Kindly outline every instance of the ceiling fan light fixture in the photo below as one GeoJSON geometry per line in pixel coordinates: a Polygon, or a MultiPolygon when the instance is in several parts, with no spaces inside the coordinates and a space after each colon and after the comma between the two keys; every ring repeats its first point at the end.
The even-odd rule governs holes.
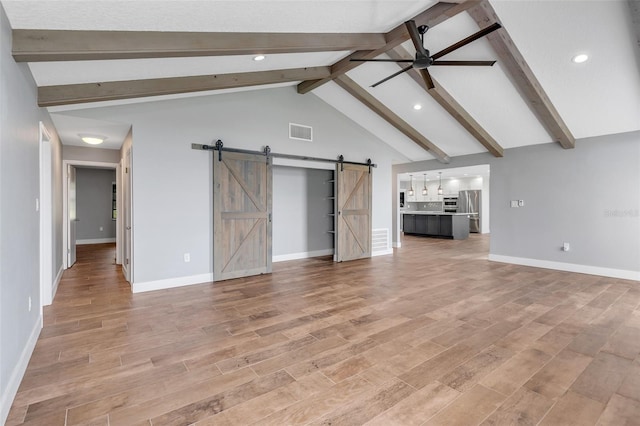
{"type": "Polygon", "coordinates": [[[586,62],[589,58],[590,57],[586,54],[583,53],[575,55],[572,59],[572,62],[578,64],[586,62]]]}
{"type": "Polygon", "coordinates": [[[81,134],[79,135],[82,141],[88,144],[93,145],[98,145],[103,143],[107,138],[103,136],[95,135],[91,135],[81,134]]]}
{"type": "Polygon", "coordinates": [[[261,61],[265,59],[267,57],[264,55],[257,55],[253,57],[253,60],[256,61],[261,61]]]}

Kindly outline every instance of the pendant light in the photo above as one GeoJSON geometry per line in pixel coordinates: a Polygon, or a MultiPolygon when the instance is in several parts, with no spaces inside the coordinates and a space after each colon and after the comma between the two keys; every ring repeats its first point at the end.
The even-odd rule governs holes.
{"type": "Polygon", "coordinates": [[[411,181],[409,192],[408,190],[408,195],[411,196],[415,195],[414,194],[414,191],[412,185],[412,175],[410,175],[410,183],[411,181]]]}
{"type": "Polygon", "coordinates": [[[442,172],[439,172],[439,180],[438,195],[443,195],[443,191],[441,183],[441,176],[442,172]]]}
{"type": "Polygon", "coordinates": [[[427,187],[426,184],[426,176],[428,175],[424,174],[424,186],[422,191],[422,195],[427,195],[428,193],[427,187]]]}

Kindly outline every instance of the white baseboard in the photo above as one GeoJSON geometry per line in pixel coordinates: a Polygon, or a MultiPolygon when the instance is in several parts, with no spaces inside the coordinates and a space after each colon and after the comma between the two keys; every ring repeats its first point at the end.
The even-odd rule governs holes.
{"type": "Polygon", "coordinates": [[[624,279],[640,281],[640,271],[624,270],[609,268],[559,262],[517,257],[489,254],[488,259],[492,261],[543,268],[570,272],[624,279]]]}
{"type": "Polygon", "coordinates": [[[401,248],[402,246],[401,242],[393,242],[392,245],[393,248],[401,248]]]}
{"type": "Polygon", "coordinates": [[[28,365],[30,359],[37,342],[42,326],[42,319],[41,315],[35,323],[30,336],[24,348],[16,365],[11,373],[9,380],[1,398],[0,407],[0,424],[4,424],[9,413],[10,409],[28,365]]]}
{"type": "Polygon", "coordinates": [[[372,257],[378,256],[385,255],[393,254],[393,248],[389,248],[389,249],[374,251],[372,253],[372,257]]]}
{"type": "Polygon", "coordinates": [[[197,284],[205,283],[213,281],[213,273],[212,273],[174,278],[160,280],[135,283],[131,283],[132,292],[135,293],[173,288],[197,284]]]}
{"type": "Polygon", "coordinates": [[[114,243],[116,242],[116,238],[103,238],[101,239],[90,239],[76,240],[76,245],[101,244],[106,243],[114,243]]]}
{"type": "Polygon", "coordinates": [[[325,256],[334,254],[334,249],[323,249],[325,250],[320,250],[308,252],[292,253],[293,254],[277,255],[272,257],[272,262],[280,262],[284,261],[302,259],[314,257],[325,256]]]}

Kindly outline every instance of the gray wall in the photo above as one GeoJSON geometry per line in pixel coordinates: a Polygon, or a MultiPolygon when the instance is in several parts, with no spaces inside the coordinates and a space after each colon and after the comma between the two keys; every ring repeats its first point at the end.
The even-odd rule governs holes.
{"type": "Polygon", "coordinates": [[[76,176],[77,215],[76,240],[103,239],[116,239],[116,221],[112,219],[112,183],[116,183],[116,172],[113,170],[77,167],[76,176]]]}
{"type": "Polygon", "coordinates": [[[120,159],[120,150],[95,148],[93,147],[85,147],[64,145],[62,149],[62,156],[63,160],[87,161],[111,163],[119,163],[120,159]]]}
{"type": "Polygon", "coordinates": [[[328,215],[333,212],[333,200],[328,198],[333,195],[333,183],[327,181],[333,179],[334,171],[280,166],[273,166],[273,255],[276,256],[334,249],[333,234],[327,232],[333,229],[334,217],[328,215]]]}
{"type": "MultiPolygon", "coordinates": [[[[16,64],[11,55],[11,29],[3,9],[0,4],[0,343],[0,424],[4,421],[20,381],[34,341],[40,329],[39,240],[39,214],[35,207],[35,201],[39,196],[39,121],[43,121],[52,134],[52,171],[60,170],[59,143],[49,116],[45,111],[36,106],[37,92],[35,83],[26,64],[16,64]],[[31,296],[32,308],[29,312],[28,301],[31,296]]],[[[54,244],[62,245],[60,240],[56,241],[61,235],[61,221],[54,223],[54,244]]],[[[55,269],[59,269],[61,252],[56,252],[53,264],[55,269]]],[[[61,214],[58,203],[54,203],[54,219],[59,220],[61,214]]],[[[60,189],[58,181],[53,181],[54,191],[60,189]]],[[[53,192],[53,201],[58,196],[53,192]]]]}
{"type": "Polygon", "coordinates": [[[380,166],[373,170],[373,228],[391,228],[391,157],[394,152],[380,140],[312,94],[298,95],[294,86],[226,94],[71,111],[67,114],[122,123],[131,123],[133,127],[133,197],[134,283],[139,283],[181,277],[197,276],[212,273],[212,213],[211,209],[212,153],[190,149],[192,143],[211,143],[220,137],[227,147],[257,150],[268,144],[274,152],[323,157],[336,158],[342,153],[350,161],[365,161],[369,157],[380,166]],[[290,140],[288,136],[288,122],[314,126],[313,142],[290,140]],[[191,253],[191,263],[184,263],[182,253],[191,253]]]}
{"type": "MultiPolygon", "coordinates": [[[[504,158],[494,158],[487,153],[453,158],[451,164],[444,167],[456,167],[479,164],[491,164],[490,188],[491,192],[491,254],[496,255],[640,272],[640,131],[578,140],[575,149],[565,150],[557,144],[546,144],[505,150],[504,158]],[[510,208],[509,200],[524,200],[525,206],[521,208],[510,208]],[[560,250],[564,241],[572,245],[568,253],[560,250]]],[[[442,164],[432,161],[393,166],[394,176],[398,173],[443,168],[442,164]]],[[[398,241],[397,225],[394,217],[394,241],[398,241]]]]}

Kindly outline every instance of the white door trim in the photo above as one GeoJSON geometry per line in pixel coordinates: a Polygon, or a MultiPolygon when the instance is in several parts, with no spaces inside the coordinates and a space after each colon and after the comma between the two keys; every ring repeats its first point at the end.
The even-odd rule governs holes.
{"type": "MultiPolygon", "coordinates": [[[[67,170],[69,165],[78,167],[99,167],[108,168],[116,170],[118,166],[118,163],[99,162],[93,161],[69,160],[63,160],[62,174],[63,173],[62,179],[63,181],[63,244],[62,251],[63,255],[64,269],[69,269],[67,252],[69,238],[68,213],[68,174],[67,170]]],[[[118,231],[119,221],[116,221],[116,234],[118,231]]]]}
{"type": "Polygon", "coordinates": [[[40,121],[39,126],[39,167],[40,171],[39,178],[39,201],[40,231],[39,235],[40,243],[40,301],[41,319],[43,312],[42,306],[51,305],[55,291],[53,284],[54,279],[53,268],[53,220],[52,197],[53,188],[52,175],[52,155],[51,136],[44,124],[40,121]]]}

